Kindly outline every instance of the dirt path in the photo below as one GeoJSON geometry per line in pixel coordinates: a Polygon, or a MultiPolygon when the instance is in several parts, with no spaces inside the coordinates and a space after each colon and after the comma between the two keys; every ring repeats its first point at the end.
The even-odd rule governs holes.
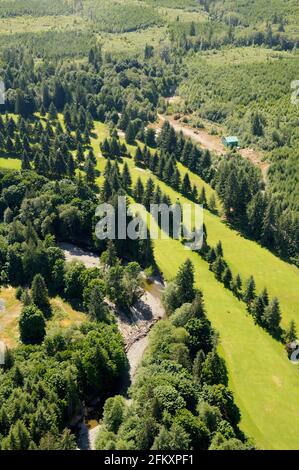
{"type": "Polygon", "coordinates": [[[209,134],[206,130],[200,129],[195,129],[174,119],[173,116],[166,116],[159,114],[160,127],[166,120],[172,125],[176,132],[182,132],[185,136],[190,138],[201,145],[203,147],[219,155],[223,155],[227,152],[219,137],[209,134]]]}
{"type": "MultiPolygon", "coordinates": [[[[187,137],[200,144],[204,148],[209,150],[217,155],[225,155],[227,152],[227,150],[224,145],[223,145],[219,136],[209,134],[206,130],[202,129],[195,129],[188,125],[183,123],[178,120],[175,120],[173,116],[166,116],[159,114],[159,122],[158,127],[160,128],[167,119],[175,130],[177,132],[181,132],[187,137]]],[[[267,174],[270,164],[267,162],[263,161],[263,153],[249,148],[244,148],[238,150],[241,156],[249,160],[256,166],[260,168],[264,179],[266,181],[267,174]]]]}
{"type": "Polygon", "coordinates": [[[136,371],[142,360],[144,352],[148,345],[148,335],[154,324],[165,316],[165,311],[161,301],[164,285],[160,279],[154,279],[151,284],[146,284],[144,294],[138,303],[132,308],[132,322],[129,326],[129,329],[126,324],[125,327],[126,331],[124,331],[124,324],[120,325],[120,329],[123,335],[126,339],[126,349],[130,367],[130,375],[131,381],[133,384],[136,371]]]}
{"type": "Polygon", "coordinates": [[[67,262],[76,261],[80,261],[88,268],[100,267],[100,263],[99,256],[96,254],[87,250],[81,248],[72,244],[62,242],[64,243],[59,243],[59,247],[63,250],[67,262]]]}
{"type": "Polygon", "coordinates": [[[242,156],[242,157],[247,159],[251,161],[251,163],[260,168],[261,171],[265,182],[266,182],[268,169],[269,169],[270,165],[267,161],[263,161],[263,156],[262,152],[259,152],[252,149],[246,148],[244,149],[240,149],[239,152],[242,156]]]}

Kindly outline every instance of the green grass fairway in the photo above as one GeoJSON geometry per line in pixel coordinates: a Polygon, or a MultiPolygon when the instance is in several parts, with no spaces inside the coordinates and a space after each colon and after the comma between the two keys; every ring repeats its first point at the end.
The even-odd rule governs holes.
{"type": "MultiPolygon", "coordinates": [[[[243,281],[254,275],[257,287],[257,291],[262,291],[266,286],[271,297],[277,296],[281,304],[282,314],[283,318],[282,325],[287,326],[290,320],[294,319],[299,330],[299,269],[283,261],[255,242],[242,237],[239,233],[228,226],[225,223],[220,217],[212,214],[208,211],[204,211],[204,221],[206,225],[208,234],[208,241],[210,245],[215,246],[220,239],[223,245],[225,258],[229,264],[234,274],[240,273],[243,281]]],[[[159,184],[163,192],[167,193],[173,201],[179,200],[183,203],[189,201],[162,182],[148,170],[144,170],[135,168],[133,160],[127,159],[134,184],[139,176],[145,184],[149,177],[159,184]]],[[[192,184],[196,184],[199,190],[199,192],[204,185],[208,199],[214,191],[211,187],[195,174],[189,171],[181,163],[177,166],[183,176],[188,171],[192,184]]],[[[96,123],[96,131],[101,142],[108,135],[107,126],[100,123],[96,123]]],[[[105,160],[100,157],[98,165],[99,170],[102,171],[105,167],[105,160]]],[[[97,153],[99,153],[99,140],[94,140],[93,145],[97,153]]],[[[134,148],[129,146],[130,153],[134,154],[134,148]]]]}
{"type": "Polygon", "coordinates": [[[7,158],[0,158],[0,169],[7,169],[20,170],[21,168],[21,160],[17,159],[7,158]]]}
{"type": "MultiPolygon", "coordinates": [[[[283,326],[287,325],[291,319],[295,320],[299,329],[299,269],[294,266],[283,261],[255,242],[244,238],[236,231],[226,225],[219,217],[212,214],[208,211],[205,211],[205,223],[207,227],[209,244],[216,245],[220,239],[223,245],[225,258],[228,262],[234,274],[240,273],[243,280],[253,274],[257,285],[257,290],[260,291],[266,286],[271,297],[277,296],[281,303],[283,319],[283,326]]],[[[198,176],[193,174],[192,181],[202,187],[201,179],[198,176]]]]}
{"type": "Polygon", "coordinates": [[[299,368],[290,363],[282,345],[278,343],[262,329],[256,325],[246,311],[245,305],[241,303],[227,290],[215,280],[214,276],[209,270],[207,265],[196,253],[186,251],[179,241],[169,240],[159,240],[154,243],[157,263],[167,279],[172,278],[176,273],[181,263],[188,257],[192,260],[195,266],[196,278],[196,284],[203,292],[208,316],[214,327],[220,334],[220,351],[226,362],[229,372],[230,386],[242,414],[241,429],[248,435],[254,439],[258,447],[264,449],[298,449],[299,419],[299,368]]]}
{"type": "MultiPolygon", "coordinates": [[[[298,449],[299,417],[299,369],[290,363],[282,345],[277,342],[265,331],[256,325],[248,314],[245,305],[239,301],[215,279],[214,275],[209,271],[208,266],[196,253],[187,251],[178,240],[168,240],[155,240],[154,245],[156,261],[167,280],[174,277],[180,265],[189,257],[194,264],[196,273],[196,283],[203,291],[208,316],[214,327],[220,334],[220,351],[226,362],[229,371],[230,385],[242,414],[241,429],[256,441],[257,446],[263,449],[298,449]]],[[[283,304],[284,314],[296,305],[296,287],[299,281],[298,271],[280,260],[256,244],[243,238],[224,224],[220,218],[205,211],[205,222],[208,228],[209,242],[214,245],[220,238],[223,242],[226,257],[234,269],[247,276],[253,272],[261,287],[266,285],[273,296],[276,291],[283,304]],[[282,276],[287,276],[288,280],[283,282],[282,276]],[[264,271],[269,271],[266,277],[264,271]],[[288,299],[293,296],[293,300],[288,299]]],[[[148,171],[136,168],[132,159],[126,159],[134,182],[140,177],[144,183],[151,176],[173,200],[179,198],[182,203],[188,201],[159,180],[148,171]]],[[[99,140],[93,140],[93,146],[99,155],[99,143],[107,134],[106,126],[96,123],[99,140]]],[[[105,167],[105,159],[98,158],[98,168],[102,171],[105,167]]],[[[203,183],[199,177],[192,175],[192,180],[202,187],[203,183]]],[[[186,170],[180,167],[181,172],[186,170]]]]}

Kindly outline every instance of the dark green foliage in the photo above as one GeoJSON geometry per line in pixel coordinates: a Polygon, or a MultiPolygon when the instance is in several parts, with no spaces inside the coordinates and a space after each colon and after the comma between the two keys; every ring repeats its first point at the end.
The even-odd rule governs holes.
{"type": "Polygon", "coordinates": [[[103,421],[108,431],[112,432],[117,433],[118,430],[124,418],[125,406],[125,399],[121,396],[116,396],[107,400],[106,401],[104,406],[103,415],[103,421]]]}
{"type": "Polygon", "coordinates": [[[281,315],[279,303],[277,298],[274,298],[270,303],[265,309],[262,319],[263,322],[268,330],[273,334],[275,334],[279,332],[279,327],[281,319],[281,315]]]}
{"type": "Polygon", "coordinates": [[[206,357],[205,361],[202,366],[201,378],[202,382],[206,383],[210,385],[222,383],[224,385],[228,385],[228,376],[227,371],[224,360],[214,351],[209,353],[206,357]]]}
{"type": "Polygon", "coordinates": [[[192,302],[195,296],[194,281],[194,267],[191,261],[188,259],[180,268],[177,275],[175,279],[176,284],[178,288],[178,296],[181,303],[182,304],[189,302],[192,302]]]}
{"type": "Polygon", "coordinates": [[[89,290],[88,299],[84,301],[87,303],[87,309],[90,316],[92,320],[101,321],[108,321],[108,309],[104,302],[104,292],[105,286],[101,281],[93,280],[88,286],[89,290]]]}
{"type": "Polygon", "coordinates": [[[110,33],[120,33],[133,31],[145,28],[154,25],[160,25],[162,21],[157,12],[145,5],[136,5],[130,2],[123,4],[112,3],[105,0],[99,6],[98,2],[92,1],[84,10],[87,17],[95,21],[98,29],[110,33]]]}
{"type": "Polygon", "coordinates": [[[137,449],[169,450],[173,449],[198,450],[209,449],[213,435],[217,430],[223,440],[236,438],[235,430],[240,418],[238,410],[232,399],[232,395],[223,384],[227,384],[227,373],[223,361],[214,350],[213,332],[205,316],[202,296],[198,293],[192,304],[185,304],[167,320],[161,321],[154,327],[150,337],[149,349],[130,392],[134,403],[125,406],[121,398],[108,399],[104,408],[104,427],[100,430],[97,441],[97,449],[120,449],[124,448],[137,449]],[[193,363],[193,376],[190,370],[190,361],[182,361],[182,351],[189,354],[193,363]],[[207,357],[202,350],[202,347],[206,349],[207,357]],[[172,323],[176,324],[179,319],[179,323],[176,328],[172,323]]]}
{"type": "Polygon", "coordinates": [[[128,127],[127,125],[126,133],[125,135],[127,144],[134,145],[135,141],[136,133],[135,134],[135,129],[132,123],[133,122],[129,122],[128,127]]]}
{"type": "Polygon", "coordinates": [[[187,340],[191,355],[194,358],[199,350],[207,352],[211,349],[213,340],[213,335],[209,321],[205,318],[201,319],[193,318],[186,323],[185,327],[189,335],[187,340]]]}
{"type": "Polygon", "coordinates": [[[207,450],[209,446],[210,439],[210,435],[208,430],[204,424],[200,419],[194,416],[191,412],[187,410],[183,410],[178,412],[174,422],[179,425],[183,428],[190,438],[190,444],[192,449],[196,451],[203,450],[207,450]]]}
{"type": "Polygon", "coordinates": [[[45,316],[45,317],[49,317],[51,310],[48,294],[47,286],[46,286],[44,278],[39,274],[37,274],[34,278],[32,283],[31,290],[31,297],[32,301],[36,306],[36,307],[42,311],[45,316]]]}
{"type": "Polygon", "coordinates": [[[296,325],[293,319],[291,321],[288,328],[285,333],[284,338],[286,343],[290,343],[297,340],[297,332],[296,325]]]}
{"type": "Polygon", "coordinates": [[[116,326],[110,326],[99,323],[98,325],[92,324],[86,324],[74,332],[58,332],[46,338],[44,345],[19,347],[13,351],[14,365],[9,368],[2,373],[0,407],[1,450],[25,450],[29,449],[50,450],[72,450],[76,448],[75,437],[65,428],[72,418],[80,412],[87,388],[98,396],[102,393],[111,393],[115,388],[126,367],[126,360],[122,340],[116,326]]]}
{"type": "Polygon", "coordinates": [[[42,312],[38,308],[33,305],[28,306],[23,308],[21,316],[19,322],[20,336],[23,343],[28,344],[37,344],[42,342],[44,338],[45,334],[45,320],[42,312]]]}
{"type": "Polygon", "coordinates": [[[256,297],[255,287],[256,289],[255,282],[253,276],[252,276],[247,280],[243,296],[243,298],[245,302],[248,306],[249,308],[256,297]]]}

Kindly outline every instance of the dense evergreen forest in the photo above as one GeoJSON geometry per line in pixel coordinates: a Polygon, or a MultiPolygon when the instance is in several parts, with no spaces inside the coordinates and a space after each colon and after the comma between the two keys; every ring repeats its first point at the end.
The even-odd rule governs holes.
{"type": "MultiPolygon", "coordinates": [[[[24,50],[8,50],[5,54],[7,66],[3,72],[7,89],[6,115],[1,121],[2,153],[21,159],[21,171],[3,170],[1,174],[1,207],[3,222],[1,226],[1,283],[18,288],[16,294],[23,305],[19,324],[22,346],[7,353],[2,383],[1,424],[1,449],[34,449],[75,448],[74,437],[64,429],[79,410],[85,397],[91,393],[105,397],[119,386],[122,375],[126,373],[126,361],[122,340],[116,330],[114,315],[104,301],[105,297],[127,312],[138,297],[141,265],[145,268],[155,264],[150,240],[101,244],[93,235],[95,223],[94,214],[98,201],[113,202],[117,194],[134,194],[137,202],[143,202],[146,207],[153,201],[149,184],[142,196],[142,200],[138,201],[138,184],[132,193],[130,172],[125,165],[122,174],[116,161],[129,154],[125,144],[121,145],[113,130],[117,125],[125,130],[127,143],[139,138],[167,153],[160,157],[159,169],[162,180],[172,169],[167,161],[169,152],[177,146],[167,138],[168,127],[157,143],[154,135],[144,130],[148,122],[155,120],[159,97],[168,94],[175,81],[172,64],[167,75],[162,77],[161,67],[135,61],[103,63],[100,49],[95,47],[90,50],[87,63],[82,66],[68,64],[64,67],[44,63],[35,68],[33,60],[24,50]],[[58,294],[84,311],[92,323],[47,337],[45,328],[52,314],[49,298],[58,294]],[[81,263],[66,264],[63,252],[56,244],[59,240],[90,246],[99,251],[104,269],[87,269],[81,263]],[[100,192],[95,182],[100,173],[96,167],[96,157],[90,145],[95,120],[110,122],[111,137],[103,142],[102,151],[107,159],[104,184],[100,192]],[[60,375],[58,384],[54,379],[60,366],[64,369],[65,378],[60,375]],[[118,256],[132,261],[124,266],[118,256]],[[28,390],[36,390],[28,400],[28,390]],[[139,88],[140,81],[147,83],[139,88]],[[112,89],[107,84],[115,83],[112,89]]],[[[213,365],[209,365],[210,360],[222,363],[214,347],[209,325],[204,318],[200,297],[192,288],[185,302],[180,294],[169,309],[176,309],[187,302],[195,302],[188,327],[195,328],[189,351],[182,336],[182,352],[176,351],[179,368],[181,352],[187,380],[193,388],[188,398],[177,396],[172,406],[173,413],[182,411],[170,431],[176,444],[176,432],[185,436],[185,448],[205,449],[212,445],[211,433],[218,431],[212,446],[243,447],[244,438],[237,429],[238,412],[228,391],[225,368],[223,377],[213,379],[213,365]],[[216,385],[236,417],[229,418],[229,409],[215,410],[215,430],[203,423],[209,413],[209,397],[202,420],[195,414],[197,389],[207,381],[191,374],[193,360],[199,375],[200,363],[206,356],[207,372],[210,386],[216,385]],[[199,341],[202,321],[210,336],[206,345],[191,346],[193,341],[199,341]],[[176,407],[176,400],[183,405],[176,407]],[[197,442],[198,432],[202,439],[197,442]]],[[[157,416],[149,417],[148,435],[138,436],[127,444],[136,448],[156,446],[167,430],[158,417],[163,415],[162,408],[157,416]]],[[[210,179],[211,165],[208,153],[203,155],[202,166],[196,169],[210,179]]],[[[186,264],[176,282],[189,283],[188,276],[192,275],[192,266],[186,264]]],[[[168,393],[178,395],[175,386],[169,391],[161,386],[161,400],[169,401],[168,393]]],[[[134,159],[143,166],[146,147],[141,151],[138,146],[134,159]]],[[[181,190],[189,196],[188,182],[184,181],[181,190]]],[[[194,147],[194,161],[202,156],[200,150],[194,147]]],[[[163,196],[157,191],[156,202],[163,202],[163,196]]],[[[147,156],[157,163],[158,153],[147,156]]]]}

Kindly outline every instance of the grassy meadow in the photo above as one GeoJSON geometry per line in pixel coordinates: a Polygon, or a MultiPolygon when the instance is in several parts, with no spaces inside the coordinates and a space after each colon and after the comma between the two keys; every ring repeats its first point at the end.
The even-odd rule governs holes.
{"type": "MultiPolygon", "coordinates": [[[[1,340],[10,348],[16,347],[19,343],[19,327],[18,325],[22,307],[22,303],[16,299],[16,290],[10,286],[9,288],[0,288],[0,299],[4,304],[4,308],[0,312],[0,330],[1,340]]],[[[51,300],[52,313],[52,317],[47,323],[47,329],[48,333],[54,332],[59,328],[68,328],[72,326],[78,326],[87,320],[87,316],[83,313],[75,310],[69,304],[59,297],[57,297],[51,300]]]]}

